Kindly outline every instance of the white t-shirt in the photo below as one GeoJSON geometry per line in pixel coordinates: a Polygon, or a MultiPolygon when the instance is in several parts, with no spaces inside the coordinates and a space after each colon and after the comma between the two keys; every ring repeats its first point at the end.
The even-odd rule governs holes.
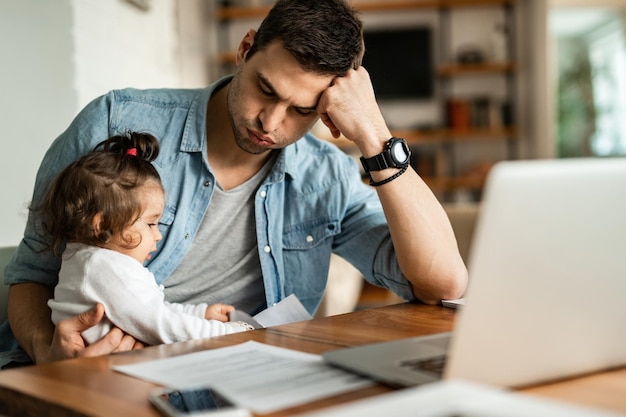
{"type": "Polygon", "coordinates": [[[239,332],[247,329],[240,323],[224,323],[217,320],[208,320],[204,319],[207,303],[189,304],[169,303],[165,301],[162,287],[156,284],[153,274],[135,259],[115,251],[82,244],[70,243],[63,254],[63,260],[59,275],[59,280],[54,292],[54,299],[49,300],[48,304],[52,310],[52,321],[56,324],[61,320],[74,316],[90,309],[98,302],[104,304],[106,317],[101,323],[83,332],[83,336],[88,343],[92,343],[104,336],[115,325],[138,340],[151,345],[203,338],[239,332]]]}

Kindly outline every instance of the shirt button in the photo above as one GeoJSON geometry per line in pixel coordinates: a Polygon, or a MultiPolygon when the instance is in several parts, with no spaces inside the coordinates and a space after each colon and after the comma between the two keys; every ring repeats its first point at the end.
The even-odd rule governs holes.
{"type": "Polygon", "coordinates": [[[211,184],[210,180],[205,180],[204,185],[205,187],[209,187],[211,184]]]}
{"type": "Polygon", "coordinates": [[[265,253],[270,253],[271,249],[270,250],[270,246],[265,246],[263,249],[265,253]]]}
{"type": "Polygon", "coordinates": [[[306,242],[310,243],[313,242],[314,239],[313,236],[309,235],[305,237],[306,241],[306,242]]]}
{"type": "Polygon", "coordinates": [[[263,198],[265,198],[267,194],[268,193],[264,190],[263,189],[260,193],[260,196],[263,198]]]}
{"type": "Polygon", "coordinates": [[[190,238],[189,237],[189,233],[186,233],[184,237],[186,239],[190,238]]]}

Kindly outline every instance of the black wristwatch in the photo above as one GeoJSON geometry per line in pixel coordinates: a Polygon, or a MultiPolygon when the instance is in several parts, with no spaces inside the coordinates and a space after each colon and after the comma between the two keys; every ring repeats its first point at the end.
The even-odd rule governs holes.
{"type": "Polygon", "coordinates": [[[390,167],[397,168],[402,168],[410,163],[409,161],[411,153],[406,140],[402,138],[392,137],[386,144],[385,149],[383,152],[373,157],[367,158],[361,157],[360,159],[366,173],[373,171],[380,171],[390,167]]]}

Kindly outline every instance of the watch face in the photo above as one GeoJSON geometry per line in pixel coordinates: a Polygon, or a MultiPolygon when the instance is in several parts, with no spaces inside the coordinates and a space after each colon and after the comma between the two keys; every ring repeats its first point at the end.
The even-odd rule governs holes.
{"type": "Polygon", "coordinates": [[[404,141],[396,141],[391,148],[392,158],[400,164],[404,164],[408,161],[410,154],[409,150],[404,141]]]}

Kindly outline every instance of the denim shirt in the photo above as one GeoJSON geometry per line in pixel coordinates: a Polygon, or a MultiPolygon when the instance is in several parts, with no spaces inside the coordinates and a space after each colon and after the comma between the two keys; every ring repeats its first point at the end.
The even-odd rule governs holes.
{"type": "MultiPolygon", "coordinates": [[[[268,306],[294,293],[311,314],[317,309],[325,289],[331,252],[335,252],[356,266],[368,281],[388,288],[407,300],[413,299],[410,286],[402,274],[397,263],[385,217],[376,193],[362,182],[355,160],[331,144],[308,135],[282,150],[272,170],[255,193],[255,213],[259,255],[268,306]]],[[[116,90],[94,100],[83,109],[66,131],[55,140],[46,154],[37,175],[33,202],[36,206],[47,185],[58,172],[75,159],[91,150],[105,138],[131,130],[150,133],[159,140],[161,149],[158,157],[154,163],[161,176],[166,195],[165,209],[159,227],[163,236],[153,257],[146,265],[154,274],[159,284],[163,283],[182,260],[197,232],[214,190],[215,177],[207,161],[206,114],[209,97],[214,89],[231,81],[229,76],[204,89],[190,89],[116,90]]],[[[36,217],[31,214],[23,238],[13,259],[6,268],[5,283],[37,282],[52,287],[57,283],[60,259],[41,250],[45,244],[35,231],[39,228],[36,217]]]]}

